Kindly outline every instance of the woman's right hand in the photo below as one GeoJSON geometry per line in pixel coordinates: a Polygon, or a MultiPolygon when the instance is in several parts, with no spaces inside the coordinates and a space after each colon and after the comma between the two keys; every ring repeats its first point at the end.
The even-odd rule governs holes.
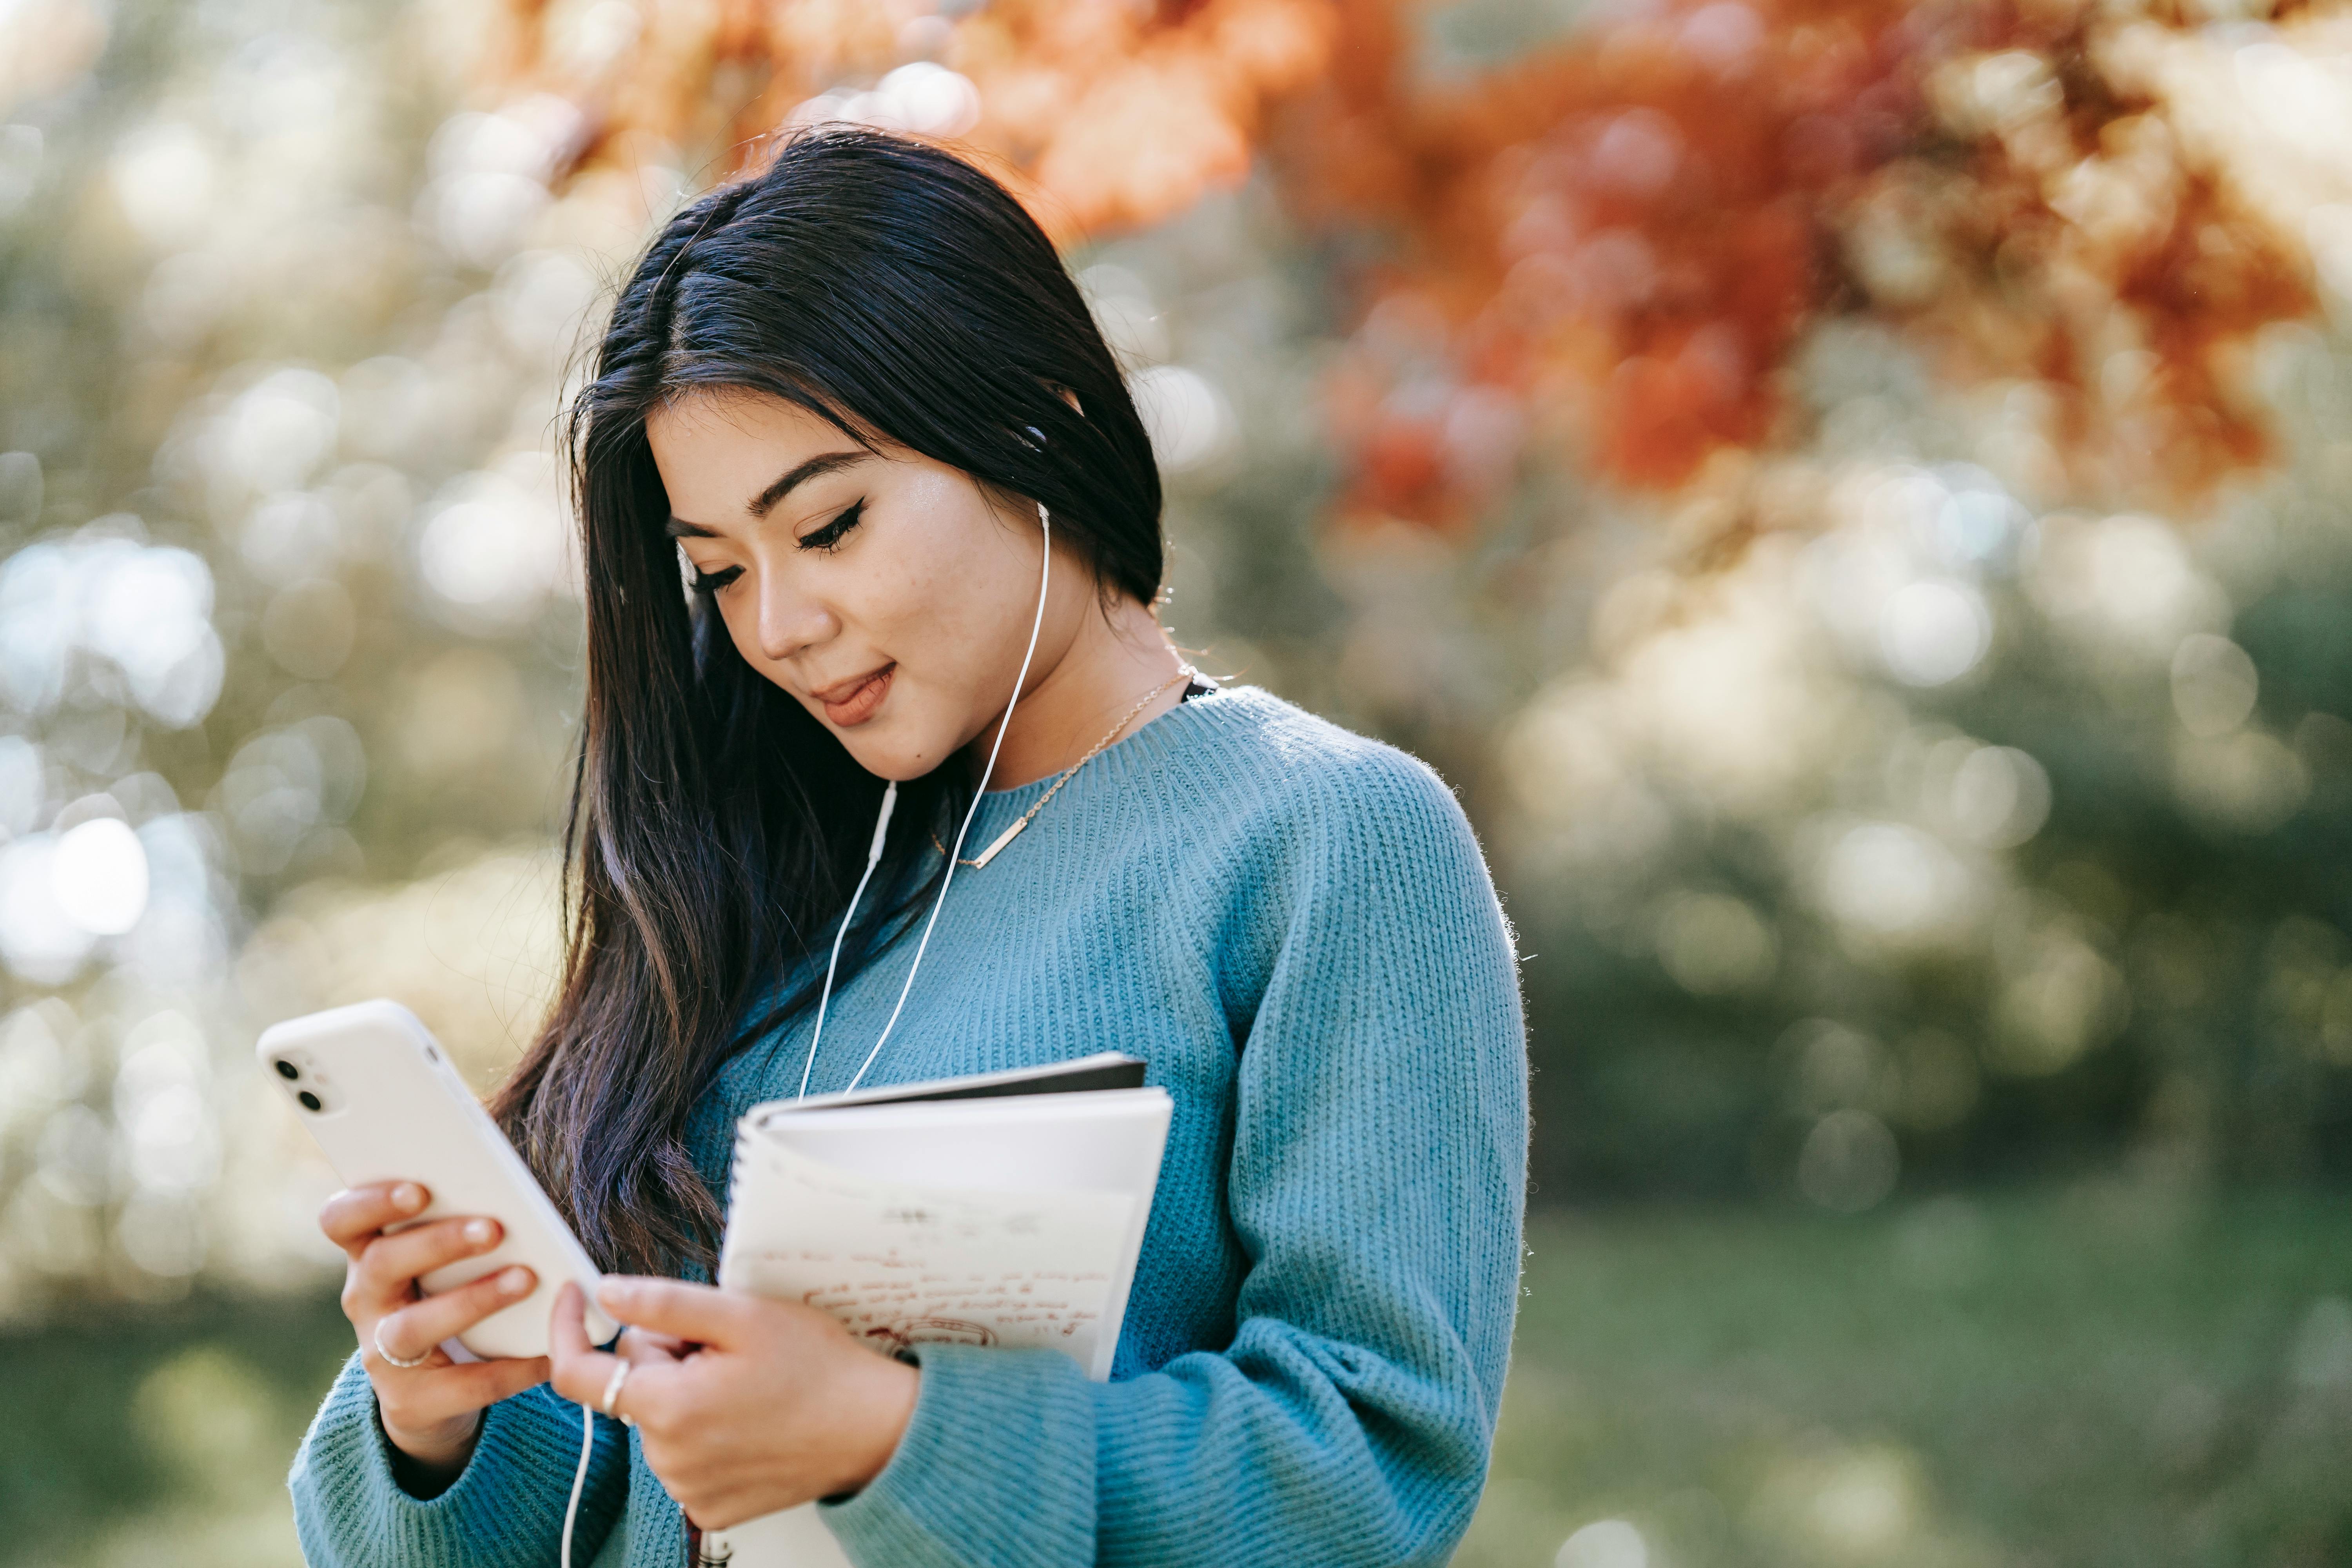
{"type": "Polygon", "coordinates": [[[429,1195],[415,1182],[373,1184],[340,1192],[327,1201],[320,1213],[320,1229],[349,1258],[341,1303],[357,1335],[385,1435],[425,1480],[446,1483],[462,1470],[472,1451],[484,1407],[548,1380],[551,1365],[546,1356],[458,1363],[438,1348],[442,1342],[528,1295],[536,1284],[531,1271],[520,1264],[430,1298],[420,1294],[417,1277],[497,1247],[501,1227],[491,1218],[448,1218],[385,1235],[383,1229],[424,1209],[429,1195]],[[383,1358],[384,1350],[404,1359],[426,1358],[420,1366],[400,1369],[383,1358]]]}

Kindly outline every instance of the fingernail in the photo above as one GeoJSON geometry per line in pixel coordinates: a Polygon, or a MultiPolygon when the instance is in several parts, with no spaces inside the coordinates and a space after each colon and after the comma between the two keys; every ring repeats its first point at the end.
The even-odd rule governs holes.
{"type": "Polygon", "coordinates": [[[518,1266],[502,1271],[499,1279],[499,1288],[504,1293],[513,1295],[524,1294],[532,1286],[532,1276],[528,1268],[518,1266]]]}
{"type": "Polygon", "coordinates": [[[463,1233],[467,1240],[477,1245],[488,1244],[492,1238],[495,1227],[488,1219],[478,1218],[466,1223],[463,1233]]]}
{"type": "Polygon", "coordinates": [[[607,1280],[597,1284],[595,1294],[598,1304],[609,1312],[626,1307],[631,1295],[631,1288],[617,1281],[607,1280]]]}
{"type": "Polygon", "coordinates": [[[394,1187],[391,1195],[395,1207],[404,1212],[413,1212],[421,1207],[425,1201],[425,1194],[420,1187],[412,1183],[402,1183],[394,1187]]]}

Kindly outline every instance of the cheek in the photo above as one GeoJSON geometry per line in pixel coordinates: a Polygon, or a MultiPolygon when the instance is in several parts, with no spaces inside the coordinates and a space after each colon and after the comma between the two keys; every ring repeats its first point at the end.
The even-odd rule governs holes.
{"type": "Polygon", "coordinates": [[[845,631],[861,647],[898,662],[900,682],[926,713],[941,700],[958,700],[973,681],[985,650],[973,646],[972,585],[952,562],[910,551],[857,584],[839,605],[845,631]]]}
{"type": "Polygon", "coordinates": [[[910,663],[919,660],[928,675],[948,689],[969,691],[1010,679],[1009,668],[999,675],[995,667],[1008,656],[1016,661],[1026,640],[1036,601],[1037,570],[1034,560],[1026,562],[992,539],[992,548],[977,548],[971,536],[982,525],[975,525],[950,547],[937,550],[902,574],[887,610],[892,633],[910,663]]]}
{"type": "Polygon", "coordinates": [[[894,657],[903,657],[899,644],[910,649],[927,638],[943,613],[951,611],[956,594],[952,563],[943,563],[917,542],[876,553],[877,559],[842,586],[839,600],[845,628],[852,628],[894,657]]]}

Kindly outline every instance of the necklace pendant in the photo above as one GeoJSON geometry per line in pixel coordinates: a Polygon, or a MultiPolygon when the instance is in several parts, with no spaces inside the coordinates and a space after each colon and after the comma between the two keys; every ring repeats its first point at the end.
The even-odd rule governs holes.
{"type": "Polygon", "coordinates": [[[1025,816],[1017,819],[970,863],[974,869],[984,868],[992,859],[1025,828],[1030,819],[1025,816]]]}

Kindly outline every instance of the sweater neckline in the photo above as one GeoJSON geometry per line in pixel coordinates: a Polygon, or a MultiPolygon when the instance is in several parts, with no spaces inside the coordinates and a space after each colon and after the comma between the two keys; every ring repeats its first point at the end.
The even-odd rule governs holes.
{"type": "MultiPolygon", "coordinates": [[[[1184,700],[1144,723],[1097,754],[1088,764],[1088,772],[1111,763],[1111,771],[1118,771],[1130,760],[1141,758],[1181,739],[1192,721],[1168,726],[1189,710],[1212,710],[1221,700],[1229,700],[1248,688],[1213,687],[1207,694],[1184,700]]],[[[1017,786],[987,791],[981,796],[985,813],[1010,805],[1024,808],[1062,775],[1058,771],[1017,786]]]]}

